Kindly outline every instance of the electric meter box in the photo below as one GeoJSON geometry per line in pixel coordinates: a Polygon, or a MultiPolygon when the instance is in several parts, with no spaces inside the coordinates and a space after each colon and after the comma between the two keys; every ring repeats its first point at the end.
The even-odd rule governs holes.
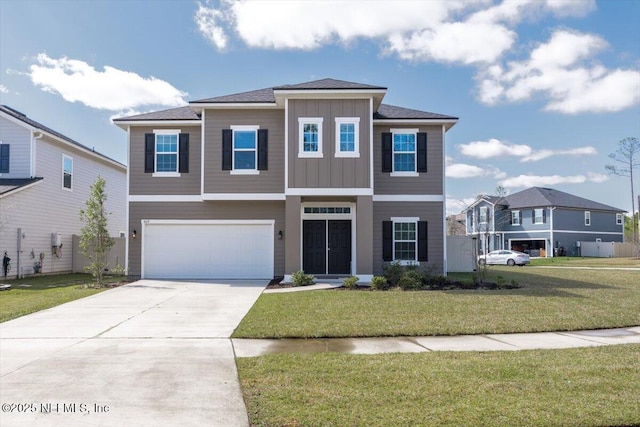
{"type": "Polygon", "coordinates": [[[51,236],[51,245],[57,247],[61,246],[62,244],[62,238],[60,233],[52,233],[51,236]]]}

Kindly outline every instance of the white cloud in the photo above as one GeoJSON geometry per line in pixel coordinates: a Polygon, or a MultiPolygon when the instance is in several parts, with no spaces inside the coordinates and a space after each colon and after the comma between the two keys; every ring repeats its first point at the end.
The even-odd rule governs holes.
{"type": "Polygon", "coordinates": [[[477,166],[466,164],[452,164],[447,166],[446,167],[446,177],[453,178],[467,178],[483,176],[487,173],[484,169],[477,166]]]}
{"type": "Polygon", "coordinates": [[[498,182],[500,185],[506,188],[539,186],[551,186],[561,184],[578,184],[588,182],[600,183],[605,181],[609,178],[605,175],[593,173],[587,173],[587,175],[562,176],[558,175],[543,176],[531,175],[520,175],[516,177],[507,178],[498,182]]]}
{"type": "Polygon", "coordinates": [[[506,144],[496,139],[489,139],[489,141],[476,141],[465,144],[458,145],[458,148],[463,155],[483,159],[502,156],[527,156],[531,154],[533,150],[528,145],[506,144]]]}
{"type": "Polygon", "coordinates": [[[5,94],[9,93],[9,89],[5,86],[6,85],[0,84],[0,93],[5,94]]]}
{"type": "Polygon", "coordinates": [[[467,156],[483,159],[495,157],[510,156],[521,157],[520,162],[538,161],[553,156],[566,156],[593,155],[597,154],[596,148],[590,146],[559,150],[545,149],[535,150],[531,147],[527,145],[505,143],[497,139],[492,138],[487,141],[476,141],[465,144],[461,144],[457,146],[461,153],[467,156]]]}
{"type": "Polygon", "coordinates": [[[54,60],[43,53],[37,56],[36,63],[30,66],[30,70],[27,74],[35,85],[46,91],[59,94],[68,102],[80,102],[91,108],[119,111],[132,109],[142,106],[157,106],[174,107],[187,104],[184,98],[187,94],[177,89],[167,82],[153,77],[144,78],[135,73],[121,70],[108,66],[104,66],[104,71],[99,71],[85,62],[64,57],[54,60]]]}
{"type": "Polygon", "coordinates": [[[455,215],[460,213],[466,208],[473,203],[477,199],[473,198],[464,198],[460,199],[454,198],[448,195],[447,194],[446,201],[446,209],[447,215],[455,215]]]}
{"type": "Polygon", "coordinates": [[[543,95],[548,101],[544,110],[570,114],[589,112],[611,112],[623,110],[640,102],[640,72],[634,70],[610,69],[593,62],[593,57],[609,46],[607,42],[597,35],[583,33],[563,29],[555,31],[547,42],[541,44],[532,50],[527,60],[510,62],[504,67],[494,65],[479,73],[479,98],[481,102],[491,105],[503,102],[518,102],[532,99],[536,95],[543,95]]]}
{"type": "Polygon", "coordinates": [[[370,3],[354,0],[301,1],[271,0],[254,1],[238,0],[222,0],[218,7],[211,6],[209,2],[199,3],[195,18],[200,33],[220,50],[226,48],[231,34],[237,35],[247,46],[271,49],[314,49],[331,44],[347,44],[358,39],[372,39],[378,41],[385,52],[396,54],[400,59],[464,64],[489,63],[496,60],[513,45],[517,37],[512,28],[525,17],[548,14],[560,16],[581,15],[594,8],[594,0],[577,1],[533,0],[504,1],[496,5],[487,0],[441,0],[421,1],[401,0],[370,3]]]}

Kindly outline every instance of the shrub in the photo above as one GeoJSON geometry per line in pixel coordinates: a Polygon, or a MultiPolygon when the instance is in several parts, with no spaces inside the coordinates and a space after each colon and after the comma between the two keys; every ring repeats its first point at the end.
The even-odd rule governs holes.
{"type": "Polygon", "coordinates": [[[383,274],[386,279],[391,286],[395,286],[399,284],[399,281],[405,271],[404,267],[397,261],[395,261],[383,266],[383,274]]]}
{"type": "Polygon", "coordinates": [[[377,290],[384,290],[388,288],[388,284],[387,279],[383,276],[373,276],[371,282],[371,288],[377,290]]]}
{"type": "Polygon", "coordinates": [[[446,289],[452,287],[454,284],[450,280],[443,276],[439,275],[431,276],[425,275],[423,281],[423,287],[431,289],[446,289]]]}
{"type": "Polygon", "coordinates": [[[294,286],[305,286],[312,285],[314,282],[315,278],[313,275],[309,275],[305,274],[302,270],[299,270],[291,275],[294,286]]]}
{"type": "Polygon", "coordinates": [[[350,276],[352,277],[345,278],[343,281],[343,286],[348,289],[354,289],[357,287],[357,283],[359,279],[359,277],[355,276],[350,276]]]}
{"type": "Polygon", "coordinates": [[[397,284],[401,289],[406,290],[413,290],[420,289],[422,285],[422,275],[418,272],[414,270],[409,270],[404,273],[400,278],[397,284]]]}

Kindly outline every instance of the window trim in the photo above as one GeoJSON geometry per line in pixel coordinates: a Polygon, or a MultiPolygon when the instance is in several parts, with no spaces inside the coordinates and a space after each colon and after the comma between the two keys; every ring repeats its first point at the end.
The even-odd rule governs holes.
{"type": "Polygon", "coordinates": [[[584,211],[584,216],[585,226],[591,226],[591,220],[590,211],[584,211]]]}
{"type": "Polygon", "coordinates": [[[228,172],[232,175],[258,175],[261,173],[258,169],[258,131],[261,127],[258,125],[231,125],[230,128],[232,131],[232,163],[231,165],[232,169],[228,172]],[[235,131],[253,131],[255,135],[255,145],[253,150],[247,149],[238,149],[238,151],[254,151],[254,169],[235,169],[235,157],[236,153],[235,142],[235,131]]]}
{"type": "Polygon", "coordinates": [[[623,218],[623,214],[621,213],[616,213],[616,225],[623,225],[624,223],[623,218]]]}
{"type": "Polygon", "coordinates": [[[360,158],[359,145],[359,131],[360,117],[335,117],[335,158],[360,158]],[[341,133],[340,128],[342,124],[354,124],[354,151],[341,151],[341,133]]]}
{"type": "Polygon", "coordinates": [[[323,124],[324,118],[318,117],[298,117],[298,158],[323,158],[323,124]],[[317,125],[318,129],[318,150],[314,152],[304,152],[304,124],[313,124],[317,125]]]}
{"type": "MultiPolygon", "coordinates": [[[[418,261],[418,224],[421,218],[417,217],[391,217],[390,220],[392,223],[392,248],[393,262],[397,262],[401,265],[420,265],[420,261],[418,261]],[[414,260],[404,260],[396,259],[396,246],[395,227],[396,223],[414,223],[415,229],[414,231],[415,235],[415,239],[413,240],[414,246],[414,260]]],[[[411,240],[401,240],[398,242],[411,242],[411,240]]]]}
{"type": "MultiPolygon", "coordinates": [[[[393,128],[389,130],[391,134],[392,156],[392,171],[389,176],[404,177],[417,177],[420,175],[417,171],[417,135],[420,130],[416,128],[406,129],[393,128]],[[396,134],[414,134],[414,171],[395,171],[395,154],[396,154],[394,138],[396,134]]],[[[400,152],[403,153],[410,153],[408,152],[400,152]]]]}
{"type": "Polygon", "coordinates": [[[536,225],[544,224],[544,209],[542,208],[536,208],[538,209],[533,209],[534,213],[532,220],[532,223],[536,225]],[[539,210],[540,212],[540,222],[537,221],[537,214],[539,210]]]}
{"type": "Polygon", "coordinates": [[[68,191],[73,191],[73,172],[74,166],[73,168],[74,161],[73,157],[63,153],[62,156],[62,189],[68,191]],[[65,184],[65,176],[66,172],[65,167],[65,159],[69,159],[71,163],[71,170],[69,174],[70,178],[70,187],[66,187],[65,184]]]}
{"type": "Polygon", "coordinates": [[[511,213],[511,225],[514,226],[520,226],[520,210],[512,210],[511,213]],[[515,214],[515,218],[514,216],[515,214]]]}
{"type": "Polygon", "coordinates": [[[180,159],[180,137],[181,129],[154,129],[153,132],[155,137],[154,146],[154,172],[152,173],[152,177],[179,177],[181,176],[179,163],[180,159]],[[158,155],[157,144],[158,143],[157,138],[158,135],[176,135],[176,171],[157,171],[157,167],[158,163],[157,158],[158,155]]]}

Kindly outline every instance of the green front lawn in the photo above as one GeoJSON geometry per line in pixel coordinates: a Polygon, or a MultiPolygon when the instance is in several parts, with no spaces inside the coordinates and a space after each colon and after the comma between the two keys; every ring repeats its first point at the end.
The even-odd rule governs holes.
{"type": "MultiPolygon", "coordinates": [[[[2,322],[91,295],[100,292],[106,289],[95,289],[90,287],[94,283],[91,274],[64,274],[62,275],[47,275],[30,277],[18,280],[2,280],[1,283],[11,284],[13,289],[0,292],[0,322],[2,322]]],[[[124,277],[105,277],[105,282],[119,282],[124,277]]]]}
{"type": "Polygon", "coordinates": [[[575,267],[593,267],[636,268],[640,268],[640,258],[605,258],[583,257],[556,257],[552,258],[535,258],[531,260],[531,266],[552,266],[575,267]]]}
{"type": "Polygon", "coordinates": [[[411,354],[356,355],[323,353],[317,354],[286,354],[237,359],[239,375],[252,426],[430,426],[434,425],[541,426],[637,425],[640,420],[640,407],[636,397],[640,395],[640,344],[592,348],[506,352],[446,352],[411,354]]]}
{"type": "MultiPolygon", "coordinates": [[[[488,270],[488,280],[494,280],[501,275],[505,281],[516,280],[522,288],[506,290],[406,291],[342,291],[332,290],[271,294],[262,294],[232,336],[241,338],[413,336],[552,331],[622,327],[640,325],[640,271],[558,269],[491,266],[488,270]]],[[[457,279],[469,279],[470,275],[451,275],[457,279]]]]}

